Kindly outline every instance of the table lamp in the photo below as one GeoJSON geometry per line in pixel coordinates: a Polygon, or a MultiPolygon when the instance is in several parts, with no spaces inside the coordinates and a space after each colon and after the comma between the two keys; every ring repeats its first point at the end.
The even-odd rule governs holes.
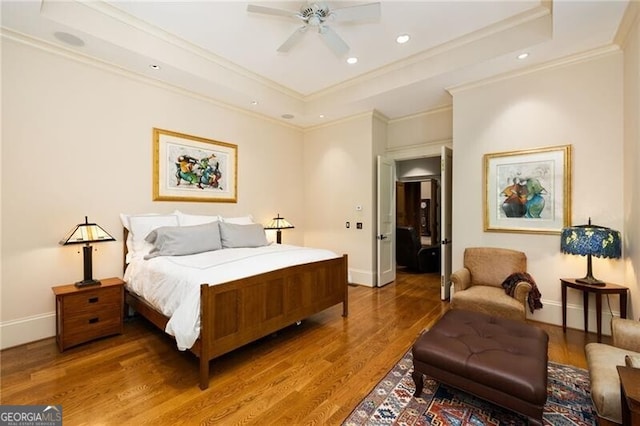
{"type": "Polygon", "coordinates": [[[604,227],[591,224],[591,219],[589,218],[588,224],[563,228],[561,234],[561,251],[564,253],[587,256],[587,273],[585,277],[576,279],[576,282],[593,285],[604,286],[605,282],[594,277],[592,271],[592,256],[608,258],[621,258],[621,239],[620,232],[604,227]]]}
{"type": "Polygon", "coordinates": [[[84,276],[83,280],[75,283],[76,287],[81,287],[93,285],[100,285],[100,281],[92,278],[92,248],[91,243],[111,241],[115,241],[115,239],[97,224],[88,222],[88,217],[85,215],[85,223],[81,223],[75,226],[59,243],[62,245],[81,244],[86,244],[83,248],[84,276]]]}
{"type": "Polygon", "coordinates": [[[291,229],[295,227],[285,219],[280,217],[278,213],[277,217],[272,219],[265,227],[265,229],[270,230],[277,230],[276,236],[277,244],[281,244],[281,229],[291,229]]]}

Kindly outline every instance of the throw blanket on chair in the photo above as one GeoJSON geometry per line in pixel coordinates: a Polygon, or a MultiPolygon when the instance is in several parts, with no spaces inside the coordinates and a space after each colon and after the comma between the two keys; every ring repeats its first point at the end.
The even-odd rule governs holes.
{"type": "Polygon", "coordinates": [[[528,303],[531,313],[533,313],[535,309],[542,309],[543,306],[541,302],[541,294],[532,276],[526,272],[519,272],[509,275],[502,284],[502,286],[507,294],[514,298],[516,286],[519,282],[523,281],[531,284],[532,288],[528,296],[528,303]]]}

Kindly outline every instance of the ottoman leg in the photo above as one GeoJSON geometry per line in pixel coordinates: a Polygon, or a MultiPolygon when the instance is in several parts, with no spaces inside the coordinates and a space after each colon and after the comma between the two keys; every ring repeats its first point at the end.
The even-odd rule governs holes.
{"type": "Polygon", "coordinates": [[[423,374],[419,372],[417,372],[414,367],[414,371],[412,373],[412,377],[415,384],[416,389],[413,396],[416,397],[420,396],[422,392],[423,388],[423,374]]]}

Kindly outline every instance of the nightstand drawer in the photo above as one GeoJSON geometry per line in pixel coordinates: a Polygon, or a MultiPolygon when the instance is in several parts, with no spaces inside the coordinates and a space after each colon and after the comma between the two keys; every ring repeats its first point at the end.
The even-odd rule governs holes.
{"type": "Polygon", "coordinates": [[[101,337],[121,333],[121,317],[112,313],[95,313],[77,316],[70,318],[65,318],[63,326],[66,331],[63,338],[63,346],[67,347],[71,346],[101,337]]]}
{"type": "Polygon", "coordinates": [[[82,315],[98,312],[113,312],[121,308],[122,289],[118,287],[111,287],[113,288],[98,289],[87,291],[80,293],[68,295],[64,298],[63,314],[65,318],[76,316],[84,316],[82,315]]]}

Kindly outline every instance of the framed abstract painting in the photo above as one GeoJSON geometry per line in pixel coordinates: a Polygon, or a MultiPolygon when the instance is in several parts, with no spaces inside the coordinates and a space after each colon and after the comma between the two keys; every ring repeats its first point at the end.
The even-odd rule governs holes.
{"type": "Polygon", "coordinates": [[[490,232],[507,232],[559,234],[563,227],[570,226],[571,214],[571,145],[558,146],[516,151],[484,154],[484,230],[490,232]]]}
{"type": "Polygon", "coordinates": [[[237,203],[237,145],[203,138],[161,129],[153,128],[153,201],[181,201],[222,202],[237,203]]]}

